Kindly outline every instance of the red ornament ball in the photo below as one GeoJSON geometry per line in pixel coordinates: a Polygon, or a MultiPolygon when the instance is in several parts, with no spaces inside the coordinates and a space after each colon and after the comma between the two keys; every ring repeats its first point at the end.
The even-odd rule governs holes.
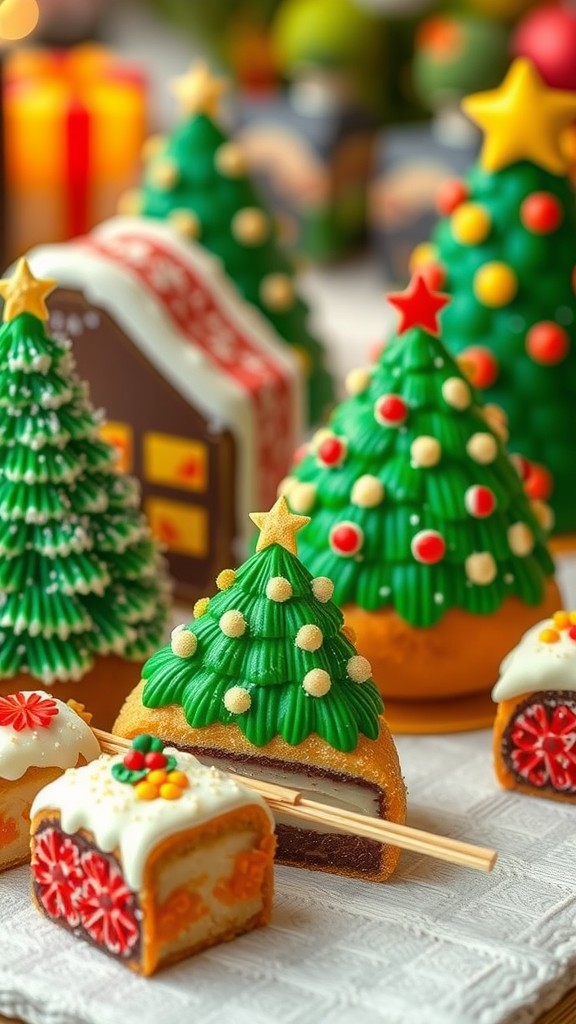
{"type": "Polygon", "coordinates": [[[535,463],[531,463],[529,475],[524,483],[524,489],[527,496],[532,500],[538,500],[547,501],[551,496],[553,489],[553,479],[552,475],[548,469],[542,465],[535,463]]]}
{"type": "Polygon", "coordinates": [[[499,364],[493,353],[484,346],[471,346],[462,351],[458,359],[459,364],[465,373],[473,387],[480,389],[487,389],[494,385],[498,377],[499,371],[499,364]]]}
{"type": "Polygon", "coordinates": [[[523,224],[528,230],[536,234],[548,234],[556,230],[563,221],[563,211],[562,206],[556,196],[549,192],[542,191],[530,194],[523,202],[520,211],[520,217],[523,224]]]}
{"type": "Polygon", "coordinates": [[[345,458],[347,449],[347,445],[345,440],[335,435],[324,438],[319,446],[317,452],[317,457],[319,462],[326,467],[335,467],[341,465],[345,458]]]}
{"type": "Polygon", "coordinates": [[[377,421],[386,426],[399,426],[406,421],[408,413],[408,408],[406,402],[398,395],[389,394],[384,395],[377,399],[374,406],[374,414],[377,421]]]}
{"type": "Polygon", "coordinates": [[[415,535],[411,542],[411,549],[414,559],[423,564],[431,565],[441,561],[444,556],[446,549],[446,543],[440,533],[434,530],[422,530],[415,535]]]}
{"type": "Polygon", "coordinates": [[[446,179],[439,187],[436,194],[436,205],[438,212],[441,216],[448,216],[463,202],[469,197],[468,189],[464,181],[457,179],[446,179]]]}
{"type": "Polygon", "coordinates": [[[145,766],[151,770],[157,770],[165,768],[168,762],[166,757],[163,753],[156,751],[151,751],[145,755],[145,766]]]}
{"type": "Polygon", "coordinates": [[[132,771],[141,771],[145,766],[145,756],[140,750],[131,750],[123,757],[123,765],[128,769],[132,771]]]}
{"type": "Polygon", "coordinates": [[[308,454],[309,446],[307,443],[303,443],[296,449],[293,455],[292,460],[293,465],[298,465],[306,456],[308,454]]]}
{"type": "Polygon", "coordinates": [[[496,507],[496,499],[492,490],[485,486],[479,485],[475,485],[468,488],[465,494],[465,506],[470,515],[476,518],[484,518],[492,514],[496,507]]]}
{"type": "Polygon", "coordinates": [[[335,553],[344,557],[350,557],[356,554],[362,547],[364,540],[364,535],[362,529],[356,524],[350,521],[344,521],[337,524],[330,530],[329,541],[330,546],[335,553]]]}
{"type": "Polygon", "coordinates": [[[576,625],[572,625],[569,629],[568,631],[568,635],[571,640],[576,641],[576,625]]]}
{"type": "Polygon", "coordinates": [[[512,38],[511,49],[514,56],[529,57],[546,84],[553,88],[565,90],[576,90],[576,63],[574,56],[576,45],[576,11],[570,2],[553,2],[540,4],[533,10],[527,13],[518,26],[512,38]]]}
{"type": "Polygon", "coordinates": [[[544,365],[555,365],[563,361],[567,356],[570,346],[570,340],[566,331],[553,321],[543,321],[533,325],[528,332],[526,338],[526,348],[529,356],[537,363],[544,365]]]}
{"type": "Polygon", "coordinates": [[[510,457],[522,481],[526,481],[531,473],[532,465],[528,459],[522,455],[514,452],[510,457]]]}

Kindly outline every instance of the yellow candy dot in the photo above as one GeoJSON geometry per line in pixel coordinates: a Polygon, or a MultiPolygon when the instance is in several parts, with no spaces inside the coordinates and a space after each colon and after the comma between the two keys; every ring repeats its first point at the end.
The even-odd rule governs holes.
{"type": "Polygon", "coordinates": [[[560,639],[560,633],[555,629],[550,628],[546,628],[540,632],[539,636],[539,640],[544,643],[549,644],[557,643],[560,639]]]}
{"type": "Polygon", "coordinates": [[[559,630],[563,630],[568,628],[571,624],[570,615],[567,611],[561,610],[554,613],[553,617],[554,626],[559,630]]]}
{"type": "Polygon", "coordinates": [[[471,202],[467,202],[459,205],[453,213],[450,222],[451,231],[454,238],[462,244],[467,245],[479,244],[487,238],[491,228],[491,219],[486,209],[481,205],[471,202]]]}
{"type": "Polygon", "coordinates": [[[416,246],[412,252],[409,259],[409,269],[411,273],[429,263],[434,261],[437,257],[437,251],[435,246],[429,242],[425,242],[416,246]]]}
{"type": "Polygon", "coordinates": [[[180,771],[176,770],[168,773],[167,780],[170,784],[177,786],[183,790],[187,788],[189,784],[186,774],[180,771]]]}
{"type": "Polygon", "coordinates": [[[576,624],[576,612],[573,611],[569,613],[570,621],[572,625],[576,624]]]}
{"type": "Polygon", "coordinates": [[[223,569],[216,578],[216,585],[219,590],[227,590],[234,584],[236,577],[235,570],[231,569],[223,569]]]}
{"type": "Polygon", "coordinates": [[[202,616],[207,611],[209,604],[210,599],[207,596],[196,601],[193,608],[193,617],[196,619],[202,616]]]}
{"type": "Polygon", "coordinates": [[[474,277],[473,286],[474,293],[479,302],[485,306],[497,308],[508,305],[514,298],[518,289],[518,282],[515,272],[508,264],[499,261],[487,262],[478,269],[474,277]]]}
{"type": "Polygon", "coordinates": [[[176,785],[166,782],[160,788],[160,798],[167,800],[178,800],[182,795],[182,788],[176,785]]]}
{"type": "Polygon", "coordinates": [[[155,800],[158,796],[158,792],[157,788],[146,780],[143,780],[135,785],[135,792],[138,799],[143,800],[155,800]]]}
{"type": "Polygon", "coordinates": [[[158,769],[150,771],[146,777],[147,782],[154,786],[159,786],[166,782],[168,778],[166,771],[162,769],[158,769]]]}

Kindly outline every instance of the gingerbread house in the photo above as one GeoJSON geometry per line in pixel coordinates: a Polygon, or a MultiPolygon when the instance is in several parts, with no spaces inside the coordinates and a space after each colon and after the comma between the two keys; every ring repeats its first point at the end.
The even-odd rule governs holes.
{"type": "Polygon", "coordinates": [[[120,468],[135,475],[141,483],[144,507],[156,536],[165,544],[173,576],[182,595],[191,598],[205,591],[223,564],[240,560],[245,546],[249,510],[269,507],[303,429],[304,376],[293,356],[255,309],[247,306],[216,261],[194,244],[181,242],[168,225],[140,218],[113,218],[88,235],[67,243],[36,247],[27,256],[34,273],[60,282],[49,300],[51,331],[71,338],[80,375],[89,381],[93,400],[107,409],[106,437],[118,447],[120,468]]]}

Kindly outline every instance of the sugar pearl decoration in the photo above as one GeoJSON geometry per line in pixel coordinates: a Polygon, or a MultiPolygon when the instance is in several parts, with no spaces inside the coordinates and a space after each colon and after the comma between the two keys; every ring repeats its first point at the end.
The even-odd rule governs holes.
{"type": "Polygon", "coordinates": [[[143,205],[143,199],[142,192],[137,188],[125,190],[119,197],[116,208],[118,214],[124,216],[135,216],[141,213],[143,205]]]}
{"type": "Polygon", "coordinates": [[[219,590],[223,591],[228,589],[235,583],[236,577],[235,569],[223,569],[218,575],[216,579],[216,585],[219,590]]]}
{"type": "Polygon", "coordinates": [[[222,144],[215,153],[215,165],[220,174],[228,178],[237,178],[242,176],[246,170],[246,161],[242,149],[237,143],[231,142],[227,142],[222,144]]]}
{"type": "Polygon", "coordinates": [[[334,592],[334,585],[331,579],[324,576],[313,578],[311,586],[314,597],[322,603],[326,603],[331,600],[334,592]]]}
{"type": "Polygon", "coordinates": [[[365,368],[353,368],[347,375],[345,381],[345,386],[347,393],[351,396],[356,396],[366,391],[370,384],[371,374],[369,369],[365,368]]]}
{"type": "Polygon", "coordinates": [[[181,628],[180,630],[173,632],[171,642],[171,649],[174,654],[182,658],[188,658],[195,654],[198,644],[196,636],[188,630],[181,628]]]}
{"type": "Polygon", "coordinates": [[[290,509],[297,514],[306,514],[312,510],[316,500],[316,486],[310,483],[297,483],[290,489],[289,496],[290,509]]]}
{"type": "Polygon", "coordinates": [[[166,137],[160,133],[150,134],[144,142],[141,149],[141,156],[143,161],[146,162],[159,156],[166,143],[166,137]]]}
{"type": "Polygon", "coordinates": [[[441,446],[438,440],[431,436],[424,435],[417,438],[413,441],[410,449],[411,463],[413,467],[429,468],[435,465],[440,461],[441,455],[441,446]]]}
{"type": "Polygon", "coordinates": [[[534,537],[532,532],[526,523],[518,522],[509,527],[507,535],[509,547],[512,553],[520,557],[525,557],[531,554],[534,547],[534,537]]]}
{"type": "Polygon", "coordinates": [[[465,562],[465,570],[468,580],[473,583],[479,585],[487,585],[494,581],[497,574],[497,568],[496,563],[492,555],[488,552],[478,552],[469,556],[465,562]]]}
{"type": "Polygon", "coordinates": [[[311,652],[318,650],[322,645],[324,639],[322,631],[318,626],[311,624],[306,624],[299,629],[295,639],[295,643],[297,647],[303,650],[311,652]]]}
{"type": "Polygon", "coordinates": [[[200,222],[196,214],[188,210],[176,209],[170,213],[168,218],[169,222],[180,235],[190,239],[196,239],[200,238],[201,228],[200,222]]]}
{"type": "Polygon", "coordinates": [[[204,597],[197,600],[194,605],[193,610],[193,616],[195,619],[199,618],[206,613],[209,606],[210,599],[208,597],[204,597]]]}
{"type": "Polygon", "coordinates": [[[351,680],[357,683],[363,683],[370,679],[372,675],[372,668],[370,663],[367,658],[359,655],[355,655],[348,660],[347,665],[347,674],[351,680]]]}
{"type": "Polygon", "coordinates": [[[177,183],[179,176],[179,170],[177,164],[173,161],[169,159],[162,159],[153,164],[148,172],[151,182],[161,190],[169,190],[177,183]]]}
{"type": "Polygon", "coordinates": [[[554,515],[553,511],[549,505],[543,501],[539,500],[531,501],[531,509],[538,523],[542,530],[547,533],[551,531],[554,525],[554,515]]]}
{"type": "Polygon", "coordinates": [[[232,714],[241,714],[249,710],[252,704],[250,693],[244,688],[240,686],[234,686],[225,692],[223,700],[225,708],[232,714]]]}
{"type": "Polygon", "coordinates": [[[471,403],[471,395],[469,386],[463,379],[456,377],[446,378],[442,386],[442,395],[447,405],[459,410],[463,410],[469,407],[471,403]]]}
{"type": "Polygon", "coordinates": [[[291,490],[297,483],[296,478],[291,476],[285,476],[280,482],[277,489],[277,497],[283,496],[287,497],[291,490]]]}
{"type": "Polygon", "coordinates": [[[471,436],[466,446],[468,455],[476,462],[480,464],[490,464],[496,458],[498,451],[497,441],[490,433],[478,432],[471,436]]]}
{"type": "Polygon", "coordinates": [[[384,497],[384,486],[378,478],[369,474],[367,474],[358,478],[354,484],[351,493],[351,503],[359,507],[366,508],[372,508],[378,506],[382,501],[384,497]]]}
{"type": "Polygon", "coordinates": [[[222,632],[227,636],[231,638],[238,638],[244,635],[246,631],[247,625],[243,615],[239,610],[229,610],[222,615],[219,622],[219,626],[222,632]]]}
{"type": "Polygon", "coordinates": [[[271,311],[280,313],[285,312],[293,306],[295,297],[294,286],[289,275],[278,273],[266,275],[261,284],[261,298],[265,306],[271,311]]]}
{"type": "Polygon", "coordinates": [[[261,210],[255,207],[247,207],[238,211],[233,217],[231,227],[233,235],[237,241],[244,245],[251,246],[255,246],[261,244],[265,239],[269,231],[269,221],[267,215],[261,210]]]}
{"type": "Polygon", "coordinates": [[[269,600],[276,602],[282,603],[291,598],[293,594],[293,589],[291,583],[284,577],[278,576],[270,579],[267,584],[266,589],[266,595],[269,600]]]}
{"type": "Polygon", "coordinates": [[[311,442],[311,447],[316,453],[323,442],[323,441],[333,436],[332,431],[325,427],[323,427],[316,431],[313,436],[311,442]]]}
{"type": "Polygon", "coordinates": [[[311,669],[305,676],[302,684],[305,691],[308,695],[315,697],[321,697],[328,693],[331,687],[331,680],[329,675],[324,669],[311,669]]]}

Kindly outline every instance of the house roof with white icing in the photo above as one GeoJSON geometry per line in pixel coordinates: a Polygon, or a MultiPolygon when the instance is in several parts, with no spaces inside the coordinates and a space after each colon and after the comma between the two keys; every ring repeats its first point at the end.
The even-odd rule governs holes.
{"type": "Polygon", "coordinates": [[[295,356],[255,307],[248,305],[225,274],[220,262],[192,241],[181,239],[170,225],[148,218],[115,217],[105,222],[88,235],[66,243],[38,246],[26,255],[34,275],[58,280],[60,287],[80,291],[92,306],[105,310],[162,377],[217,430],[228,428],[237,439],[237,482],[241,513],[238,521],[243,525],[255,501],[267,500],[289,464],[304,427],[304,374],[295,356]]]}
{"type": "Polygon", "coordinates": [[[21,778],[29,768],[60,768],[64,770],[75,766],[81,755],[87,762],[99,757],[100,747],[90,727],[71,707],[47,693],[40,691],[23,691],[0,698],[0,780],[15,781],[21,778]]]}
{"type": "Polygon", "coordinates": [[[176,757],[176,770],[185,774],[189,783],[179,799],[139,799],[136,786],[118,781],[113,777],[111,769],[114,764],[122,764],[122,755],[112,757],[104,755],[85,767],[70,770],[42,790],[32,804],[31,818],[42,811],[57,810],[60,814],[60,827],[70,835],[84,828],[91,832],[99,849],[104,852],[119,851],[125,880],[131,889],[137,892],[143,881],[148,856],[162,840],[242,806],[257,804],[264,809],[272,822],[272,818],[267,806],[259,796],[214,767],[205,767],[194,756],[166,747],[164,753],[176,757]]]}
{"type": "Polygon", "coordinates": [[[576,613],[560,611],[552,618],[540,622],[525,633],[518,644],[502,662],[499,679],[492,691],[492,699],[498,703],[524,694],[551,690],[576,692],[576,613]]]}

